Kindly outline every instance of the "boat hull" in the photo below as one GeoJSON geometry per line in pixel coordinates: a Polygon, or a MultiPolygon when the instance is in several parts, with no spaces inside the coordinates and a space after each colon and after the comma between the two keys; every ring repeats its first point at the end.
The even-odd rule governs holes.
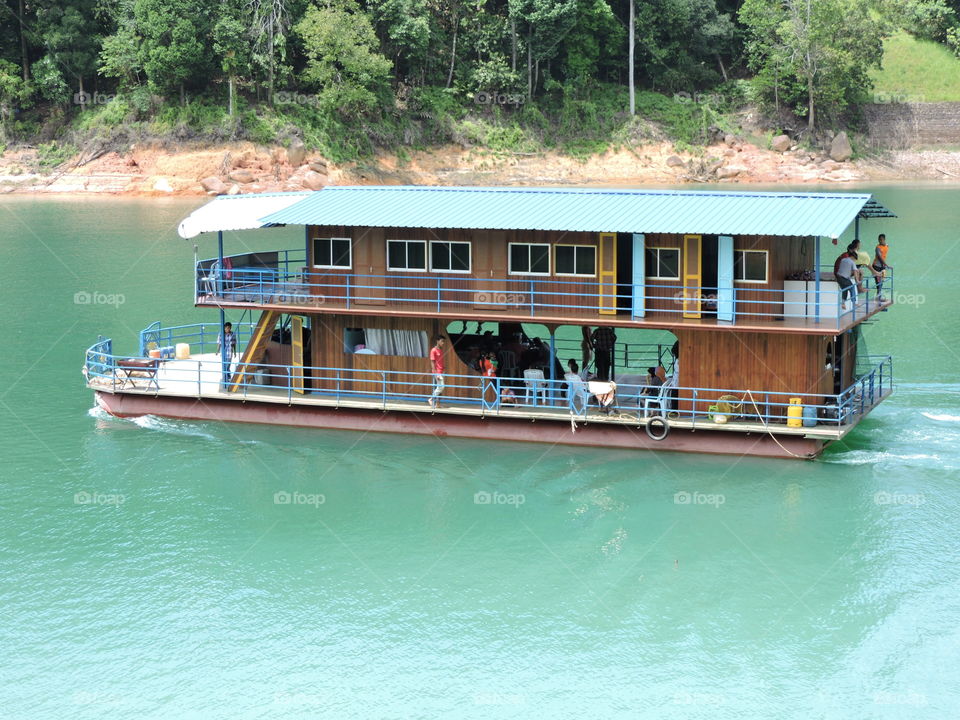
{"type": "Polygon", "coordinates": [[[699,429],[674,429],[661,441],[652,440],[642,428],[601,423],[577,423],[575,430],[570,423],[498,417],[477,417],[444,413],[418,412],[294,405],[280,405],[272,403],[116,393],[96,391],[97,404],[108,413],[118,417],[136,417],[149,415],[186,420],[220,422],[238,422],[320,429],[360,431],[465,438],[492,441],[513,441],[636,450],[648,450],[801,459],[812,459],[819,455],[825,445],[824,441],[800,436],[780,436],[776,438],[766,433],[738,433],[699,429]]]}

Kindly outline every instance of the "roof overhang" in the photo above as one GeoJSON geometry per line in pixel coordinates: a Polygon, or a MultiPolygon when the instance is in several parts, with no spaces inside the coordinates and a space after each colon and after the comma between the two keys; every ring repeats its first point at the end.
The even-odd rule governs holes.
{"type": "Polygon", "coordinates": [[[762,235],[790,237],[818,236],[836,238],[858,218],[896,217],[869,194],[842,193],[754,192],[563,188],[489,187],[343,186],[325,188],[259,217],[261,225],[280,224],[381,227],[687,234],[762,235]]]}
{"type": "Polygon", "coordinates": [[[179,223],[178,234],[183,238],[192,238],[202,233],[254,229],[279,224],[260,220],[265,216],[285,209],[309,196],[311,192],[274,193],[250,195],[220,196],[194,211],[179,223]]]}

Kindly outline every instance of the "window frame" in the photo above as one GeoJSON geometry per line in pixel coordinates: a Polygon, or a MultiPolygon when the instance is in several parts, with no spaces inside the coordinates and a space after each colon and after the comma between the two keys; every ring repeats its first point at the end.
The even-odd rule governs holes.
{"type": "Polygon", "coordinates": [[[508,274],[518,276],[530,276],[549,277],[552,273],[552,247],[550,243],[510,242],[508,242],[507,264],[508,268],[508,274]],[[515,246],[525,246],[528,250],[527,254],[528,260],[528,268],[530,265],[530,252],[531,248],[536,247],[547,248],[547,272],[521,271],[515,271],[512,266],[512,248],[515,246]]]}
{"type": "MultiPolygon", "coordinates": [[[[353,270],[352,257],[352,251],[353,245],[352,238],[346,237],[313,237],[311,240],[311,245],[313,268],[321,269],[340,270],[353,270]],[[324,265],[316,263],[316,242],[319,240],[325,240],[329,241],[338,240],[347,241],[348,245],[348,265],[324,265]]],[[[331,262],[333,259],[332,244],[331,246],[331,262]]]]}
{"type": "MultiPolygon", "coordinates": [[[[429,253],[428,262],[429,272],[434,273],[461,274],[472,275],[472,241],[431,240],[429,243],[429,253]],[[441,244],[451,246],[455,244],[462,244],[468,246],[468,269],[464,270],[446,269],[438,269],[433,266],[433,254],[432,250],[435,244],[441,244]]],[[[450,254],[452,259],[452,247],[450,254]]]]}
{"type": "Polygon", "coordinates": [[[677,275],[673,276],[663,276],[650,274],[651,268],[651,264],[645,261],[644,275],[646,280],[669,281],[678,281],[681,279],[682,267],[682,252],[680,247],[668,246],[655,246],[651,247],[646,247],[644,251],[654,252],[657,257],[657,261],[653,268],[659,270],[661,263],[659,257],[661,251],[672,251],[677,253],[677,275]]]}
{"type": "Polygon", "coordinates": [[[556,243],[554,246],[554,263],[555,275],[563,277],[573,277],[596,278],[598,275],[598,260],[599,254],[597,245],[579,243],[556,243]],[[576,272],[577,269],[576,248],[590,248],[593,252],[593,260],[594,272],[589,274],[576,272]],[[575,272],[571,273],[560,272],[558,263],[556,257],[556,251],[562,247],[569,247],[574,248],[574,268],[575,272]]]}
{"type": "Polygon", "coordinates": [[[386,254],[385,261],[385,265],[388,272],[406,272],[427,273],[429,266],[429,248],[427,240],[411,239],[386,239],[385,250],[386,254]],[[394,268],[390,266],[390,243],[402,243],[405,245],[405,256],[408,263],[409,261],[409,254],[406,248],[410,243],[415,243],[422,244],[424,249],[424,266],[421,268],[394,268]]]}
{"type": "MultiPolygon", "coordinates": [[[[761,285],[765,285],[769,284],[769,250],[764,249],[744,248],[738,249],[734,248],[734,261],[733,265],[734,275],[734,282],[739,283],[761,285]],[[764,280],[741,279],[736,276],[737,258],[738,253],[764,253],[764,280]]],[[[740,266],[746,271],[746,260],[745,256],[740,266]]]]}

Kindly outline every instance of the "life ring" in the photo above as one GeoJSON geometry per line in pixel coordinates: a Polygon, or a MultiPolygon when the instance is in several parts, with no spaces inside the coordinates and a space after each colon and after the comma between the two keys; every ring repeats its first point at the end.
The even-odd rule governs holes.
{"type": "Polygon", "coordinates": [[[661,416],[654,416],[649,419],[645,426],[646,433],[653,441],[661,441],[666,438],[670,431],[670,427],[666,419],[661,416]]]}

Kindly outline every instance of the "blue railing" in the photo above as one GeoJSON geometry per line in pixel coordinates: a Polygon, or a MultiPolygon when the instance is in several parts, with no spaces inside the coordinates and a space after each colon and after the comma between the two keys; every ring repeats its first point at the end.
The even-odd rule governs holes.
{"type": "MultiPolygon", "coordinates": [[[[141,357],[147,357],[151,349],[155,349],[174,346],[179,343],[190,343],[192,354],[216,353],[218,348],[218,340],[221,329],[219,323],[201,323],[163,327],[157,320],[139,333],[139,351],[141,357]]],[[[255,324],[250,322],[232,322],[234,332],[237,336],[238,350],[242,350],[249,340],[255,324]]]]}
{"type": "MultiPolygon", "coordinates": [[[[842,393],[833,395],[670,385],[648,388],[641,384],[621,383],[616,387],[616,397],[608,409],[630,422],[656,416],[676,417],[707,426],[719,422],[739,420],[784,426],[793,397],[807,410],[806,420],[814,425],[843,426],[865,414],[892,389],[892,360],[887,355],[842,393]]],[[[326,397],[337,401],[364,400],[386,408],[392,403],[426,403],[435,388],[429,373],[307,366],[302,368],[285,365],[261,363],[238,383],[236,377],[230,378],[241,398],[254,393],[280,394],[293,404],[299,396],[289,378],[301,370],[308,383],[310,397],[326,397]]],[[[575,376],[562,379],[483,378],[477,375],[444,375],[446,397],[440,397],[445,406],[479,407],[495,415],[512,409],[541,410],[548,414],[558,409],[577,418],[586,418],[590,410],[596,410],[590,385],[575,376]]],[[[217,359],[158,362],[157,382],[145,391],[202,397],[216,396],[226,392],[221,364],[217,359]]],[[[112,342],[102,338],[87,350],[84,369],[88,384],[95,388],[125,389],[125,375],[139,371],[122,365],[133,358],[111,354],[112,342]]]]}
{"type": "MultiPolygon", "coordinates": [[[[356,305],[390,305],[401,309],[457,313],[467,309],[517,313],[533,317],[538,314],[597,313],[600,307],[630,312],[635,320],[648,315],[652,317],[682,317],[698,313],[733,323],[746,320],[808,320],[820,323],[834,322],[839,328],[876,310],[881,302],[872,277],[863,278],[863,293],[853,288],[842,292],[834,281],[822,278],[818,288],[813,280],[787,281],[783,288],[751,287],[740,283],[732,289],[651,282],[640,285],[614,285],[615,293],[584,292],[584,285],[598,283],[594,278],[568,279],[549,277],[510,276],[503,278],[476,278],[465,274],[405,273],[361,274],[346,270],[305,268],[303,251],[282,251],[274,267],[233,266],[230,270],[216,268],[212,259],[198,262],[195,270],[197,302],[242,302],[350,309],[356,305]],[[731,302],[717,299],[725,293],[731,302]],[[642,296],[643,307],[633,301],[642,296]]],[[[883,284],[883,296],[893,296],[893,278],[891,272],[883,284]]],[[[250,255],[233,256],[239,263],[250,255]]]]}

